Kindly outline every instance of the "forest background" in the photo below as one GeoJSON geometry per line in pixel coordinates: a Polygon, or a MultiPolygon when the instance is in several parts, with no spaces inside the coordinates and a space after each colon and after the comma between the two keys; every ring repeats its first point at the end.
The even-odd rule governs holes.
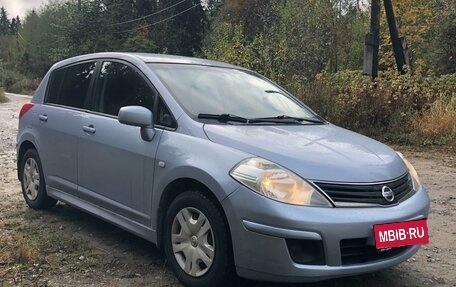
{"type": "Polygon", "coordinates": [[[52,0],[39,9],[30,11],[22,18],[10,14],[2,7],[0,11],[0,102],[5,100],[3,91],[32,94],[48,69],[57,61],[80,54],[107,51],[127,51],[161,53],[200,57],[223,61],[253,69],[272,79],[290,91],[325,118],[333,123],[391,143],[423,145],[443,145],[451,147],[456,146],[456,2],[452,0],[392,0],[401,37],[406,36],[412,63],[403,76],[396,71],[384,9],[381,20],[380,74],[375,80],[362,74],[365,35],[369,31],[370,13],[365,1],[343,0],[185,0],[52,0]]]}

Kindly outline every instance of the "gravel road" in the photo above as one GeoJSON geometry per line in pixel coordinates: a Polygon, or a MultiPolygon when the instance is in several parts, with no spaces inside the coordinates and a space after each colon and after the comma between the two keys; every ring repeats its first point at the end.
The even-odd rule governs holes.
{"type": "MultiPolygon", "coordinates": [[[[181,286],[166,266],[166,262],[154,245],[89,215],[83,213],[65,204],[61,204],[49,211],[33,211],[26,207],[21,196],[19,183],[16,177],[15,146],[19,108],[30,98],[23,96],[7,94],[10,101],[0,105],[0,286],[181,286]]],[[[403,151],[414,165],[428,189],[432,200],[431,214],[429,220],[431,243],[422,247],[415,256],[402,264],[379,272],[317,283],[295,285],[262,283],[235,278],[234,286],[256,286],[260,287],[273,286],[376,286],[380,287],[411,286],[456,286],[456,168],[454,151],[411,151],[405,147],[403,151]]]]}

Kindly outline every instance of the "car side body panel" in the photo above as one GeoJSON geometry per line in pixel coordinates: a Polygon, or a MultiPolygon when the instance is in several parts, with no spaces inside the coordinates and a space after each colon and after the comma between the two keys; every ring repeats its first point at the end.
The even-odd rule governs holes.
{"type": "Polygon", "coordinates": [[[146,226],[150,225],[153,178],[154,178],[155,154],[163,131],[157,128],[152,142],[142,140],[140,133],[140,128],[121,124],[116,118],[93,114],[86,114],[82,120],[82,125],[78,133],[79,137],[78,158],[78,174],[79,196],[83,199],[95,203],[101,207],[108,209],[138,222],[146,226]],[[97,130],[93,134],[82,131],[82,126],[92,126],[97,130]]]}
{"type": "Polygon", "coordinates": [[[83,114],[77,110],[73,110],[55,106],[36,104],[27,114],[23,122],[30,126],[30,130],[35,130],[31,136],[41,158],[43,158],[42,165],[45,175],[46,184],[55,188],[65,190],[73,195],[77,195],[77,144],[78,142],[75,136],[83,114]]]}

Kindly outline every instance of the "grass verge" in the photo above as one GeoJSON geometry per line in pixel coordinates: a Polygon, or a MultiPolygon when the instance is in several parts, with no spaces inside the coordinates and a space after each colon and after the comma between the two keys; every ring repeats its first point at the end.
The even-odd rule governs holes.
{"type": "Polygon", "coordinates": [[[46,212],[31,210],[25,212],[15,209],[3,212],[3,218],[0,222],[0,282],[7,282],[11,285],[16,286],[47,286],[46,277],[51,274],[83,272],[99,265],[101,256],[97,249],[92,248],[87,240],[73,234],[73,233],[62,226],[56,230],[55,224],[42,224],[47,221],[49,216],[46,212]]]}

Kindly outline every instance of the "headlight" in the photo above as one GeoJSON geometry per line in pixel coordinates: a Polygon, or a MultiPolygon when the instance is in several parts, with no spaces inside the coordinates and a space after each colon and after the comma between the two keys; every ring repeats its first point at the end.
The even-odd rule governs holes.
{"type": "Polygon", "coordinates": [[[231,170],[230,175],[239,182],[254,191],[271,199],[290,204],[312,206],[321,206],[332,207],[331,203],[319,192],[310,184],[292,172],[285,169],[267,160],[260,158],[250,158],[241,162],[231,170]]]}
{"type": "Polygon", "coordinates": [[[412,178],[413,186],[414,190],[416,191],[421,187],[421,183],[419,179],[419,177],[415,169],[411,163],[404,157],[402,153],[398,152],[397,153],[402,159],[408,169],[410,174],[412,178]]]}

